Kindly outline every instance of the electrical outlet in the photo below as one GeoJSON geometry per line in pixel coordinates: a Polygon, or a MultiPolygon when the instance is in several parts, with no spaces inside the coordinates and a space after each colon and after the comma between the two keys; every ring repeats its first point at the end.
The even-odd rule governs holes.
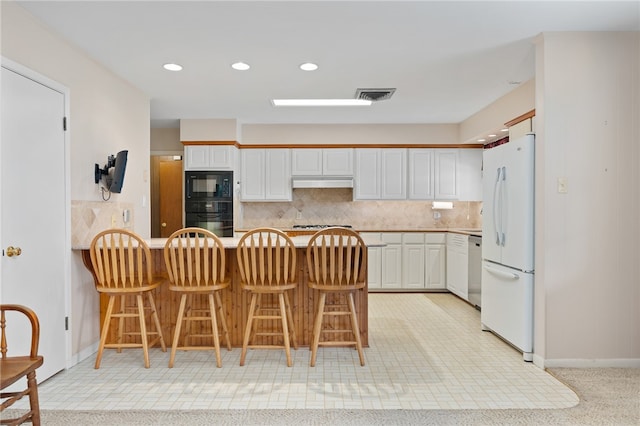
{"type": "Polygon", "coordinates": [[[111,217],[111,227],[114,228],[117,226],[117,218],[115,214],[114,213],[111,217]]]}
{"type": "Polygon", "coordinates": [[[298,210],[296,214],[296,219],[300,220],[301,219],[303,218],[302,211],[298,210]]]}

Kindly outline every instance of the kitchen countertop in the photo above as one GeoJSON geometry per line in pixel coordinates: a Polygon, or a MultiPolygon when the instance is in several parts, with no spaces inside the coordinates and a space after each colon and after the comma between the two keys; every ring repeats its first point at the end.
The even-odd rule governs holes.
{"type": "MultiPolygon", "coordinates": [[[[463,234],[465,235],[482,237],[482,230],[473,228],[418,228],[378,229],[354,228],[357,231],[363,233],[397,232],[405,233],[418,232],[424,233],[429,232],[449,232],[463,234]]],[[[292,228],[288,229],[281,229],[285,232],[313,231],[313,229],[297,228],[292,228]]],[[[236,229],[235,232],[246,232],[250,229],[236,229]]]]}
{"type": "MultiPolygon", "coordinates": [[[[296,248],[306,248],[310,239],[311,235],[302,235],[290,237],[292,240],[296,248]]],[[[145,240],[150,249],[163,249],[167,239],[165,238],[151,238],[145,240]]],[[[366,235],[362,237],[367,247],[381,247],[386,246],[386,243],[374,237],[366,235]]],[[[236,249],[241,237],[220,237],[224,247],[230,249],[236,249]]],[[[73,246],[72,250],[88,250],[90,247],[90,243],[73,246]]]]}

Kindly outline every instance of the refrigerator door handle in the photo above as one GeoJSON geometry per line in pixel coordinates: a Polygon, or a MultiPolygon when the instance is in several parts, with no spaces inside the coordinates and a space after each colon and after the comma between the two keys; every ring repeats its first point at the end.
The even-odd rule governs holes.
{"type": "Polygon", "coordinates": [[[496,180],[494,184],[493,199],[493,224],[496,235],[496,245],[500,246],[500,229],[498,225],[498,213],[499,209],[497,208],[499,204],[499,200],[497,196],[499,192],[498,190],[500,185],[501,179],[501,168],[497,168],[496,180]]]}
{"type": "Polygon", "coordinates": [[[506,272],[486,265],[485,264],[484,269],[493,274],[499,276],[503,278],[514,280],[518,280],[520,277],[518,274],[510,272],[506,272]]]}
{"type": "Polygon", "coordinates": [[[500,245],[504,247],[505,245],[505,218],[508,217],[508,212],[505,212],[507,205],[505,201],[506,175],[506,165],[501,168],[502,172],[501,174],[500,193],[500,245]]]}

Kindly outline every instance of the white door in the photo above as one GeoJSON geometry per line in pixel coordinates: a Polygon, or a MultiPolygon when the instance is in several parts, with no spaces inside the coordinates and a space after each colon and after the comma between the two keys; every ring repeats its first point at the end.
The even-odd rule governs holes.
{"type": "MultiPolygon", "coordinates": [[[[39,382],[65,368],[66,353],[65,306],[66,273],[70,247],[67,241],[66,159],[63,123],[65,108],[65,94],[23,76],[2,66],[1,115],[1,218],[0,237],[2,248],[0,295],[2,303],[24,304],[34,310],[39,317],[40,333],[39,353],[44,356],[44,364],[36,373],[39,382]],[[21,255],[9,256],[7,250],[9,246],[21,248],[21,255]]],[[[26,348],[29,340],[25,324],[22,333],[10,330],[13,336],[21,335],[22,341],[11,349],[26,348]]]]}

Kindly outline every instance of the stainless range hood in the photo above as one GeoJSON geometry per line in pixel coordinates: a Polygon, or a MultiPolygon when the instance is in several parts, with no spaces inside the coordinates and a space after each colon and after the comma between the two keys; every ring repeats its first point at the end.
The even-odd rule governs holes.
{"type": "Polygon", "coordinates": [[[353,177],[325,177],[313,176],[307,177],[297,176],[292,178],[292,188],[353,188],[353,177]]]}

